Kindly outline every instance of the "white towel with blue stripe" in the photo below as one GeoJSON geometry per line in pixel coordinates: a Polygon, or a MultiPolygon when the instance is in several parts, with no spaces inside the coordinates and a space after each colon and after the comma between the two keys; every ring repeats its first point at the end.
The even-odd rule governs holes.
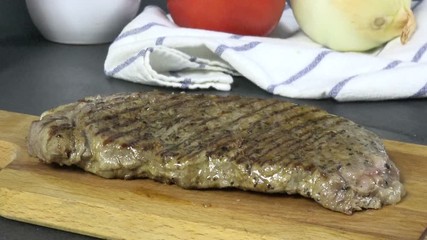
{"type": "Polygon", "coordinates": [[[417,31],[406,45],[401,45],[399,39],[395,39],[377,51],[369,53],[344,53],[329,50],[313,42],[300,31],[290,8],[284,11],[281,21],[273,34],[268,37],[243,36],[205,30],[182,28],[175,25],[163,10],[155,6],[148,6],[131,22],[124,29],[110,46],[105,63],[105,72],[107,76],[149,85],[174,87],[184,89],[203,89],[212,88],[225,91],[231,90],[234,76],[243,76],[264,90],[274,94],[292,98],[318,99],[333,98],[339,101],[369,101],[427,97],[427,2],[418,1],[418,5],[414,9],[418,24],[417,31]]]}

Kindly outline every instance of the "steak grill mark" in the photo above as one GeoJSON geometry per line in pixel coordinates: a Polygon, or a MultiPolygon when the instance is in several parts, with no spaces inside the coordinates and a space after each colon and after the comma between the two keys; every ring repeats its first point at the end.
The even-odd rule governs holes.
{"type": "Polygon", "coordinates": [[[41,120],[33,122],[28,138],[28,152],[47,163],[78,166],[85,170],[106,178],[148,178],[167,183],[174,183],[185,188],[220,188],[233,187],[257,192],[299,194],[313,199],[326,208],[348,214],[367,208],[379,208],[385,205],[398,203],[406,193],[399,179],[399,171],[387,155],[381,140],[373,133],[348,120],[313,107],[301,106],[275,99],[261,99],[232,96],[225,97],[197,94],[168,94],[157,92],[120,94],[102,97],[89,97],[75,103],[61,106],[44,113],[41,120]]]}

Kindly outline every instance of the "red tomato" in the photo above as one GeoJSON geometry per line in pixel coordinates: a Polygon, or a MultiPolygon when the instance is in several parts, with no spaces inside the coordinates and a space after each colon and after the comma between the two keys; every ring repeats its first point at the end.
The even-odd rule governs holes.
{"type": "Polygon", "coordinates": [[[227,32],[242,35],[251,35],[264,36],[270,34],[278,24],[286,4],[286,0],[167,0],[168,9],[175,23],[182,27],[195,28],[227,32]]]}

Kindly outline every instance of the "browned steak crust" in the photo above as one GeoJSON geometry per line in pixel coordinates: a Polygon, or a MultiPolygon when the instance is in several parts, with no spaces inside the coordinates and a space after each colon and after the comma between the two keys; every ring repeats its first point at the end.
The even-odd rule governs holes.
{"type": "Polygon", "coordinates": [[[76,165],[90,172],[106,178],[149,178],[163,182],[174,183],[185,188],[220,188],[231,187],[260,192],[298,194],[311,198],[327,208],[349,214],[356,210],[367,208],[379,208],[383,205],[398,203],[405,192],[399,178],[399,173],[393,162],[389,160],[382,143],[377,136],[350,121],[313,107],[301,106],[275,99],[266,100],[236,96],[221,97],[212,95],[190,94],[168,94],[155,91],[146,93],[119,94],[103,97],[89,97],[77,102],[55,108],[43,114],[40,120],[33,122],[29,134],[28,148],[30,153],[48,164],[54,162],[64,165],[76,165]]]}

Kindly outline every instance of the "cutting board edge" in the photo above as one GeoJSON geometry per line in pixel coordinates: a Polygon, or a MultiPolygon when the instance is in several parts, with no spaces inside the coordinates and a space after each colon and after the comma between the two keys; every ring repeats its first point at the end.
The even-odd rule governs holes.
{"type": "MultiPolygon", "coordinates": [[[[64,231],[71,232],[83,235],[95,237],[99,238],[106,237],[101,235],[87,231],[81,231],[78,229],[64,227],[62,224],[51,224],[50,221],[46,221],[46,218],[44,219],[45,221],[40,221],[40,219],[33,219],[33,213],[35,212],[40,213],[38,212],[43,211],[46,209],[40,210],[36,210],[38,209],[33,208],[29,211],[20,213],[14,210],[9,211],[9,209],[14,207],[9,207],[9,204],[0,204],[0,216],[4,218],[25,223],[31,224],[44,227],[51,228],[64,231]]],[[[15,191],[1,187],[0,188],[0,198],[3,198],[6,192],[13,195],[19,195],[20,193],[19,191],[15,191]]],[[[18,200],[22,200],[22,198],[12,198],[8,201],[18,200]]],[[[68,222],[64,221],[60,222],[64,224],[68,222]]],[[[33,194],[36,195],[38,194],[33,194]]]]}
{"type": "MultiPolygon", "coordinates": [[[[111,199],[107,202],[98,199],[94,200],[81,199],[77,200],[70,200],[64,195],[60,197],[52,193],[44,194],[39,192],[30,186],[17,189],[12,186],[17,184],[15,183],[0,187],[0,198],[9,199],[2,207],[0,203],[0,215],[21,221],[58,229],[96,237],[109,238],[115,235],[103,235],[97,234],[103,229],[90,230],[80,229],[76,232],[76,228],[67,226],[67,223],[75,223],[75,218],[69,219],[71,214],[67,214],[52,222],[48,220],[52,220],[50,216],[57,216],[56,212],[64,203],[64,196],[66,205],[74,205],[74,207],[62,209],[65,212],[75,214],[79,216],[74,209],[79,209],[84,212],[95,212],[101,208],[108,209],[118,215],[122,215],[124,213],[122,208],[111,208],[111,199]],[[36,207],[25,208],[21,213],[15,211],[12,202],[30,202],[35,203],[36,207]],[[44,217],[40,218],[40,213],[48,214],[51,207],[56,210],[44,217]],[[49,204],[50,208],[44,208],[39,207],[44,206],[43,203],[53,203],[55,204],[49,204]],[[39,216],[38,219],[32,220],[33,216],[39,216]],[[62,223],[58,226],[57,222],[62,223]],[[36,201],[28,200],[35,199],[36,201]],[[10,197],[3,197],[6,195],[10,197]]],[[[375,234],[372,232],[361,232],[354,229],[342,229],[336,226],[331,226],[315,223],[304,222],[305,226],[310,225],[311,230],[306,233],[309,236],[313,236],[321,230],[323,235],[328,239],[340,239],[344,236],[351,235],[355,237],[350,239],[390,239],[390,235],[375,234]],[[311,229],[316,229],[315,234],[311,229]]],[[[200,231],[200,227],[205,230],[205,237],[209,236],[209,229],[212,229],[212,225],[206,226],[207,222],[203,224],[192,219],[190,221],[166,216],[160,212],[147,211],[146,216],[160,223],[167,222],[174,226],[174,221],[178,223],[187,222],[198,225],[197,229],[200,231]]],[[[248,214],[236,214],[236,220],[243,224],[248,219],[259,218],[260,216],[252,213],[248,214]],[[239,220],[243,216],[243,222],[239,220]]],[[[18,170],[8,169],[0,173],[0,175],[4,181],[6,175],[10,177],[15,175],[25,179],[26,174],[22,175],[15,173],[18,170]]],[[[299,225],[299,221],[292,219],[283,220],[283,222],[292,222],[283,226],[286,226],[299,225]]],[[[233,235],[239,233],[248,234],[248,231],[236,230],[236,226],[229,228],[229,231],[233,231],[233,235]]],[[[200,211],[200,207],[193,205],[186,209],[196,214],[200,211]],[[193,212],[192,208],[197,209],[193,212]]],[[[220,214],[227,219],[230,219],[231,211],[225,214],[220,214]]],[[[94,214],[101,218],[109,219],[106,215],[94,214]]],[[[244,239],[261,239],[259,234],[254,238],[241,238],[244,239]]],[[[282,239],[282,238],[270,236],[270,239],[282,239]]],[[[215,210],[215,212],[220,211],[224,211],[221,207],[215,210]]],[[[79,221],[79,223],[85,223],[87,218],[79,221]]],[[[304,237],[304,239],[317,239],[314,237],[304,237]]],[[[412,236],[416,235],[419,236],[420,232],[416,231],[412,236]]],[[[220,239],[229,239],[230,234],[220,239]]],[[[130,217],[122,221],[133,221],[130,217]]],[[[18,180],[22,185],[26,180],[18,180]]],[[[145,204],[146,199],[138,203],[145,204]]],[[[302,230],[301,227],[296,226],[295,229],[302,230]]],[[[192,232],[201,233],[193,229],[192,232]]],[[[178,205],[173,207],[183,208],[178,205]]],[[[144,220],[139,222],[144,225],[144,220]]],[[[128,212],[128,216],[134,214],[128,212]]],[[[68,193],[67,187],[64,191],[68,193]]],[[[217,227],[221,227],[221,225],[214,225],[217,227]]],[[[400,239],[404,239],[402,234],[400,239]]],[[[42,176],[44,174],[36,174],[42,176]]],[[[135,234],[135,236],[140,236],[135,234]]]]}

